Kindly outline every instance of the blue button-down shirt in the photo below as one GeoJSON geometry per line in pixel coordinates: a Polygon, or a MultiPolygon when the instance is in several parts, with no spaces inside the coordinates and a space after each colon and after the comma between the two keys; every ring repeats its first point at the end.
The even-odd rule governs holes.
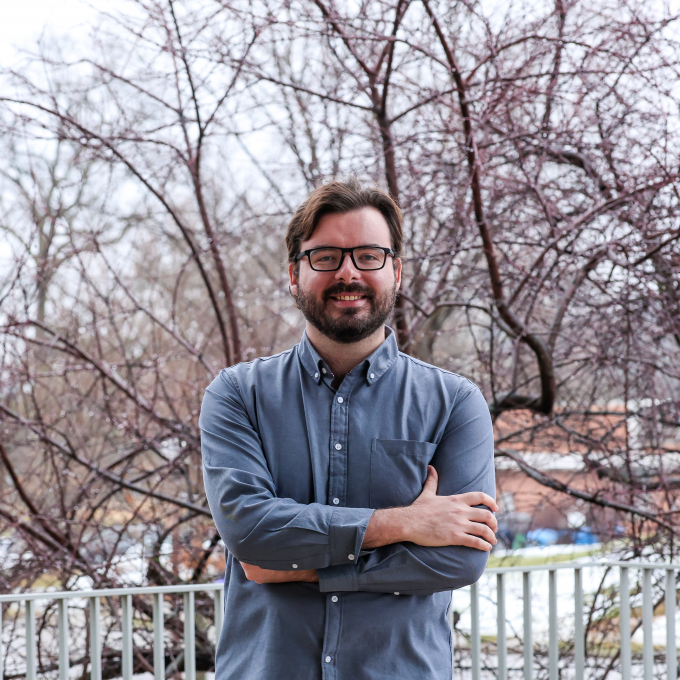
{"type": "Polygon", "coordinates": [[[394,334],[388,328],[385,342],[333,389],[331,372],[304,334],[300,343],[286,352],[224,369],[206,390],[200,418],[205,484],[212,515],[227,548],[224,624],[216,658],[216,680],[451,680],[451,634],[446,618],[451,590],[476,582],[487,564],[487,552],[459,546],[431,548],[405,542],[367,550],[360,548],[373,509],[410,504],[421,492],[430,462],[438,471],[440,496],[479,490],[495,497],[492,427],[488,407],[478,388],[471,381],[398,352],[394,334]],[[320,583],[259,584],[247,580],[239,561],[274,570],[317,569],[320,583]]]}

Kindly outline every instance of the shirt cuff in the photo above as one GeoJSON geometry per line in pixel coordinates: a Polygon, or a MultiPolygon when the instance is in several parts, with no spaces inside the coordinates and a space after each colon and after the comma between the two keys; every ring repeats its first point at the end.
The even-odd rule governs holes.
{"type": "Polygon", "coordinates": [[[331,565],[344,565],[357,563],[370,518],[375,510],[359,508],[337,508],[332,516],[329,529],[329,537],[330,559],[331,565]]]}
{"type": "Polygon", "coordinates": [[[317,573],[319,581],[319,587],[321,593],[348,591],[358,591],[358,586],[357,567],[353,564],[343,564],[317,569],[317,573]]]}

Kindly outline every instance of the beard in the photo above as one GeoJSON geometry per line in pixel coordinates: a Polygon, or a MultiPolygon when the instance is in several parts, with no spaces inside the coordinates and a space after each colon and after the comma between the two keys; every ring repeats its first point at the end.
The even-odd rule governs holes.
{"type": "Polygon", "coordinates": [[[327,337],[336,342],[347,344],[358,342],[370,336],[385,323],[395,304],[397,296],[396,280],[391,289],[380,292],[357,283],[353,284],[338,283],[324,291],[320,300],[313,294],[298,288],[298,295],[295,299],[298,307],[308,322],[327,337]],[[368,309],[344,308],[337,316],[328,311],[328,303],[331,297],[342,294],[358,294],[366,297],[368,309]]]}

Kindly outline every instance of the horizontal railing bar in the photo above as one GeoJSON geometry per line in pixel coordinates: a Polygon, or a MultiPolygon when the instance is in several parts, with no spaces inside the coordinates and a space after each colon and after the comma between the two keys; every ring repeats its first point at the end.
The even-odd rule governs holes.
{"type": "MultiPolygon", "coordinates": [[[[680,564],[668,563],[622,562],[624,561],[603,561],[601,564],[605,566],[610,566],[627,567],[637,569],[667,569],[680,570],[680,564]]],[[[583,566],[589,566],[586,562],[583,566]]]]}
{"type": "Polygon", "coordinates": [[[587,562],[575,562],[546,563],[541,565],[521,566],[497,567],[487,568],[484,573],[493,574],[517,572],[544,571],[559,569],[570,569],[596,567],[628,567],[633,569],[674,570],[680,570],[680,564],[654,563],[654,564],[638,562],[619,562],[609,561],[587,562]]]}
{"type": "Polygon", "coordinates": [[[211,583],[207,584],[189,584],[178,586],[146,586],[80,591],[46,591],[27,593],[5,594],[0,596],[0,602],[26,601],[43,599],[54,600],[61,599],[118,596],[127,595],[140,595],[160,593],[165,594],[177,594],[194,591],[211,591],[223,589],[223,583],[211,583]]]}
{"type": "Polygon", "coordinates": [[[557,569],[575,569],[577,564],[580,568],[592,566],[602,566],[598,563],[588,563],[584,564],[576,563],[547,563],[544,565],[522,566],[502,567],[487,568],[484,573],[487,574],[497,574],[518,572],[519,573],[525,573],[535,571],[547,571],[557,569]]]}

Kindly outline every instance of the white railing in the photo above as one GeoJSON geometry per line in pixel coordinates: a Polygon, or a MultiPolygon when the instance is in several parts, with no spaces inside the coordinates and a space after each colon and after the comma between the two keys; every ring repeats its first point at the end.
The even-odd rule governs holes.
{"type": "MultiPolygon", "coordinates": [[[[537,608],[547,620],[547,680],[557,680],[560,676],[560,651],[559,624],[568,613],[574,617],[569,640],[573,645],[573,680],[582,680],[592,674],[586,674],[586,649],[584,572],[597,570],[600,585],[607,584],[603,573],[608,574],[610,587],[618,574],[618,636],[621,680],[633,680],[633,653],[631,641],[631,625],[636,623],[631,617],[631,599],[639,601],[642,612],[641,625],[643,639],[641,680],[652,680],[655,676],[655,664],[653,635],[654,605],[652,582],[653,574],[663,573],[665,621],[665,680],[679,680],[676,629],[679,565],[642,562],[603,562],[550,564],[487,569],[481,580],[470,588],[470,668],[472,680],[480,680],[482,673],[482,622],[489,619],[489,612],[480,613],[480,592],[492,593],[486,598],[495,607],[496,661],[493,676],[499,680],[508,680],[508,580],[512,577],[521,578],[521,667],[521,674],[524,680],[534,680],[536,651],[534,643],[534,627],[537,608]],[[573,572],[571,594],[573,598],[573,612],[558,611],[558,574],[565,571],[573,572]],[[537,602],[533,584],[535,576],[548,576],[547,594],[544,587],[537,602]],[[631,588],[631,572],[640,576],[641,588],[631,588]]],[[[458,594],[454,592],[454,605],[458,594]]],[[[613,597],[611,604],[617,604],[613,597]]]]}
{"type": "MultiPolygon", "coordinates": [[[[166,680],[164,628],[164,596],[182,594],[184,619],[183,626],[185,680],[196,680],[195,635],[195,592],[213,592],[215,633],[218,640],[222,626],[224,606],[222,583],[176,586],[139,587],[63,592],[40,592],[0,595],[0,606],[6,602],[24,602],[26,680],[37,680],[38,669],[35,601],[43,600],[56,601],[58,606],[57,620],[59,680],[69,680],[70,658],[68,607],[68,600],[87,600],[89,612],[89,642],[90,680],[102,680],[102,634],[101,598],[120,597],[120,624],[122,637],[121,666],[123,680],[133,680],[133,596],[153,595],[153,667],[155,680],[166,680]]],[[[0,680],[3,680],[5,664],[4,647],[0,640],[0,680]]],[[[0,632],[2,629],[2,619],[0,610],[0,632]]]]}
{"type": "MultiPolygon", "coordinates": [[[[592,607],[597,597],[605,597],[609,620],[619,619],[617,636],[620,680],[651,680],[662,675],[668,680],[678,680],[676,625],[679,565],[636,562],[564,563],[487,569],[479,583],[454,593],[449,617],[457,640],[462,634],[463,642],[458,646],[470,659],[460,671],[473,680],[482,680],[483,673],[499,680],[508,680],[510,675],[525,680],[559,680],[560,672],[569,667],[569,675],[579,680],[597,676],[587,665],[586,621],[592,621],[592,607]],[[654,597],[662,588],[665,611],[665,670],[655,661],[654,632],[654,597]],[[633,653],[632,632],[642,630],[641,663],[633,664],[641,655],[633,653]],[[547,647],[547,667],[536,663],[547,647]],[[569,645],[569,658],[560,651],[560,643],[569,645]],[[573,607],[558,606],[560,600],[569,602],[573,596],[573,607]],[[560,640],[560,629],[566,626],[569,631],[560,640]],[[512,659],[520,666],[510,667],[512,659]]],[[[23,628],[16,637],[25,648],[25,673],[14,659],[12,677],[25,676],[26,680],[37,680],[39,675],[69,680],[71,641],[69,611],[87,609],[88,652],[83,658],[89,660],[90,680],[102,680],[102,621],[109,625],[106,633],[120,649],[120,677],[131,680],[134,671],[133,656],[140,645],[140,627],[151,626],[152,638],[143,639],[156,680],[166,680],[165,613],[167,596],[183,596],[183,658],[175,663],[173,673],[183,666],[186,680],[196,680],[196,592],[208,594],[213,603],[213,622],[202,621],[203,632],[209,625],[213,640],[218,640],[223,621],[224,602],[222,584],[191,585],[62,592],[35,592],[0,595],[0,607],[5,603],[23,604],[23,628]],[[56,639],[42,641],[57,643],[58,668],[40,671],[38,656],[38,632],[36,626],[36,604],[40,600],[56,608],[56,639]],[[133,625],[133,595],[139,609],[140,596],[152,596],[151,620],[133,625]],[[102,616],[101,600],[107,603],[107,617],[102,616]]],[[[17,654],[16,644],[7,651],[0,638],[0,680],[12,651],[17,654]]],[[[15,631],[21,610],[14,608],[15,631]]]]}

